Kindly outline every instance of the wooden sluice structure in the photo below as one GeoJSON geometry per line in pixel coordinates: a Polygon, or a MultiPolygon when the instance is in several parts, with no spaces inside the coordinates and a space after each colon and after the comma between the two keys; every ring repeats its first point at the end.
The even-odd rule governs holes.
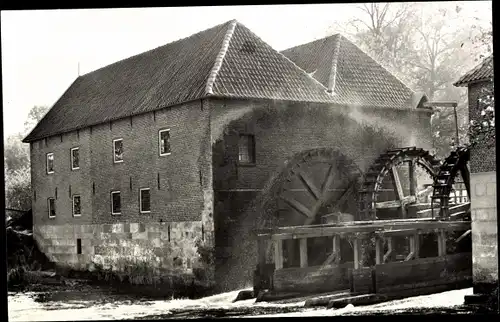
{"type": "Polygon", "coordinates": [[[471,221],[443,221],[429,218],[364,221],[355,221],[342,223],[288,227],[280,227],[255,232],[258,243],[258,264],[254,277],[254,292],[258,302],[300,297],[308,298],[306,305],[327,305],[331,307],[345,305],[349,303],[365,304],[398,298],[426,294],[469,286],[472,278],[472,258],[470,250],[462,251],[447,251],[447,236],[453,234],[458,237],[451,239],[458,244],[470,231],[471,221]],[[319,237],[331,239],[331,249],[322,265],[310,265],[310,256],[315,250],[308,247],[308,242],[319,237]],[[349,255],[347,259],[342,258],[341,244],[347,245],[349,255]],[[423,254],[421,246],[424,239],[434,241],[426,244],[427,254],[423,254]],[[405,244],[405,250],[399,249],[399,256],[395,256],[397,245],[405,244]],[[285,249],[290,249],[290,245],[294,245],[299,251],[286,253],[285,249]],[[300,259],[292,261],[286,258],[298,253],[300,259]],[[328,294],[315,299],[318,294],[328,294]],[[287,261],[293,264],[285,265],[287,261]]]}

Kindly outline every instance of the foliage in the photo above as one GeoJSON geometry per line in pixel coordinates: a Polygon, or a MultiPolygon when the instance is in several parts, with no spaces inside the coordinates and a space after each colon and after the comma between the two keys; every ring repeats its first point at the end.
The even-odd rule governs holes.
{"type": "Polygon", "coordinates": [[[30,155],[29,144],[22,143],[22,139],[31,129],[35,125],[39,122],[48,109],[48,107],[38,106],[34,106],[29,113],[25,125],[25,129],[23,133],[18,133],[10,136],[6,139],[4,147],[4,161],[5,189],[6,193],[5,198],[7,208],[26,210],[31,209],[31,189],[30,166],[30,155]]]}
{"type": "Polygon", "coordinates": [[[478,100],[479,109],[480,111],[477,116],[470,120],[469,133],[471,147],[478,145],[484,146],[488,148],[494,147],[496,142],[495,131],[495,116],[494,91],[493,78],[491,81],[491,86],[482,88],[481,94],[478,100]]]}
{"type": "MultiPolygon", "coordinates": [[[[411,88],[417,91],[423,91],[431,101],[458,101],[457,110],[461,144],[467,144],[468,113],[467,104],[467,89],[453,86],[454,82],[467,71],[477,64],[475,57],[491,50],[492,40],[491,26],[485,26],[483,21],[476,17],[470,17],[468,12],[455,3],[367,3],[358,5],[358,15],[343,26],[338,25],[336,29],[351,37],[353,41],[411,88]]],[[[432,120],[433,136],[436,153],[441,157],[447,156],[453,147],[455,135],[455,120],[452,109],[437,108],[432,120]]]]}

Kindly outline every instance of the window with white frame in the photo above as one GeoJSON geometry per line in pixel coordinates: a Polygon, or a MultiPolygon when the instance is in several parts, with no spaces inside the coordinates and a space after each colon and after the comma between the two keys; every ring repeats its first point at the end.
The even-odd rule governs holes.
{"type": "Polygon", "coordinates": [[[80,195],[74,195],[73,198],[73,216],[77,217],[80,216],[81,216],[81,199],[80,195]]]}
{"type": "Polygon", "coordinates": [[[170,129],[164,129],[159,131],[159,150],[160,156],[167,155],[171,154],[170,137],[170,129]]]}
{"type": "Polygon", "coordinates": [[[115,215],[121,214],[121,195],[120,191],[112,191],[111,194],[111,202],[112,214],[115,215]]]}
{"type": "Polygon", "coordinates": [[[54,172],[54,154],[52,153],[47,153],[46,158],[46,164],[47,174],[55,173],[54,172]]]}
{"type": "Polygon", "coordinates": [[[150,189],[148,188],[142,188],[144,189],[140,189],[140,212],[143,213],[149,213],[150,211],[150,189]]]}
{"type": "Polygon", "coordinates": [[[55,218],[56,216],[55,199],[56,198],[48,198],[48,214],[49,218],[55,218]]]}
{"type": "Polygon", "coordinates": [[[245,135],[241,134],[239,140],[239,162],[241,163],[254,164],[255,162],[255,140],[253,135],[243,134],[245,135]]]}
{"type": "Polygon", "coordinates": [[[79,165],[79,147],[76,147],[71,149],[71,166],[72,170],[76,170],[80,168],[79,165]]]}
{"type": "Polygon", "coordinates": [[[114,163],[118,163],[123,162],[123,139],[117,139],[113,140],[113,149],[114,159],[114,163]]]}

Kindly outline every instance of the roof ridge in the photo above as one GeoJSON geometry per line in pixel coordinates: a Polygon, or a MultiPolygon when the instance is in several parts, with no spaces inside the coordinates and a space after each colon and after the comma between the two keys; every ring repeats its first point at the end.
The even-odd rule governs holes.
{"type": "Polygon", "coordinates": [[[348,41],[358,49],[371,59],[382,68],[392,77],[396,79],[398,81],[405,87],[411,91],[413,93],[415,93],[415,91],[411,88],[404,82],[390,71],[376,59],[362,49],[352,41],[350,40],[346,37],[342,35],[340,36],[344,38],[348,41]]]}
{"type": "Polygon", "coordinates": [[[223,41],[221,48],[215,60],[214,65],[209,75],[207,82],[205,91],[205,95],[209,95],[213,94],[213,86],[218,73],[222,65],[222,63],[227,52],[235,29],[238,22],[234,19],[229,22],[230,23],[225,35],[223,41]]]}
{"type": "Polygon", "coordinates": [[[337,67],[340,49],[340,44],[342,37],[340,33],[334,35],[336,39],[334,40],[336,41],[334,45],[335,45],[333,53],[332,61],[328,86],[328,91],[331,93],[335,93],[336,76],[337,72],[337,67]]]}
{"type": "Polygon", "coordinates": [[[82,75],[79,76],[81,77],[86,76],[92,73],[114,65],[123,62],[141,55],[147,54],[154,51],[167,46],[170,46],[176,43],[187,40],[187,39],[196,37],[202,33],[206,32],[210,30],[218,28],[233,21],[227,21],[229,22],[222,23],[208,28],[197,32],[193,34],[174,40],[170,42],[142,52],[133,55],[122,59],[101,67],[92,71],[86,73],[82,75]]]}
{"type": "Polygon", "coordinates": [[[266,42],[260,37],[256,34],[250,29],[240,22],[237,22],[238,25],[248,30],[252,35],[271,48],[271,49],[282,57],[287,61],[291,63],[297,69],[306,76],[311,79],[315,83],[325,90],[326,94],[331,95],[332,95],[332,93],[328,93],[327,88],[320,82],[310,75],[282,53],[274,48],[266,42]]]}
{"type": "Polygon", "coordinates": [[[336,36],[342,36],[341,33],[336,33],[329,36],[312,40],[312,41],[307,42],[291,47],[282,50],[279,52],[284,52],[289,50],[296,49],[296,48],[312,44],[313,43],[326,40],[332,38],[336,36]]]}

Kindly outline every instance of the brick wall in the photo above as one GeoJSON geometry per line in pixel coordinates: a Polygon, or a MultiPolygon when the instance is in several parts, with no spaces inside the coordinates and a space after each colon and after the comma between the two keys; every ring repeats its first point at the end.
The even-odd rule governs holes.
{"type": "Polygon", "coordinates": [[[216,243],[223,250],[217,271],[220,277],[219,283],[224,284],[225,290],[248,286],[255,263],[256,252],[253,244],[239,244],[243,240],[247,240],[251,230],[255,224],[256,218],[245,218],[245,213],[251,213],[252,202],[268,181],[283,165],[285,160],[304,150],[325,147],[337,149],[350,159],[355,161],[362,170],[366,169],[376,157],[393,143],[397,146],[416,146],[430,150],[432,146],[429,113],[381,110],[370,112],[358,110],[343,116],[334,110],[340,108],[324,106],[297,104],[282,104],[272,102],[213,100],[211,118],[213,150],[216,230],[219,234],[216,243]],[[240,134],[255,134],[256,156],[256,164],[252,166],[238,165],[238,138],[240,134]],[[365,133],[364,126],[369,126],[373,130],[365,133]]]}
{"type": "Polygon", "coordinates": [[[37,196],[33,203],[35,224],[98,223],[130,222],[182,221],[201,220],[201,214],[204,207],[204,190],[210,186],[210,164],[206,161],[209,141],[208,110],[201,110],[200,100],[188,104],[128,118],[70,133],[59,136],[36,142],[31,144],[31,160],[33,192],[37,196]],[[158,131],[165,128],[170,129],[172,155],[158,156],[158,131]],[[151,214],[141,214],[139,210],[139,188],[150,188],[151,200],[151,214]],[[111,216],[110,194],[112,190],[121,190],[122,215],[111,216]],[[117,138],[123,138],[124,152],[124,163],[113,163],[113,141],[117,138]],[[72,205],[70,194],[80,194],[82,198],[82,217],[72,218],[72,205]],[[80,146],[80,170],[70,170],[70,148],[80,146]],[[47,212],[47,198],[56,196],[57,189],[56,207],[57,217],[49,220],[47,212]],[[47,175],[45,157],[51,151],[55,156],[55,173],[47,175]]]}
{"type": "Polygon", "coordinates": [[[59,263],[68,264],[88,265],[103,254],[98,254],[103,247],[115,247],[108,257],[107,264],[115,264],[119,257],[133,250],[145,254],[152,250],[154,238],[146,238],[149,242],[136,242],[132,235],[126,238],[103,232],[111,224],[130,224],[167,225],[151,231],[165,234],[167,227],[173,227],[172,234],[177,234],[171,242],[155,246],[172,252],[162,252],[163,267],[170,267],[174,257],[184,256],[184,267],[197,256],[192,250],[194,238],[203,238],[210,243],[213,238],[213,203],[209,114],[209,106],[201,101],[194,101],[182,105],[95,126],[31,143],[31,164],[33,195],[33,215],[37,241],[43,245],[47,244],[45,251],[59,263]],[[158,130],[170,128],[171,155],[159,156],[158,143],[158,130]],[[139,211],[139,192],[140,188],[150,188],[151,212],[144,214],[139,211]],[[121,191],[121,215],[111,215],[111,193],[114,189],[121,191]],[[113,139],[123,138],[123,163],[113,163],[113,139]],[[81,196],[82,215],[77,218],[72,216],[72,197],[75,193],[81,196]],[[71,170],[70,149],[74,147],[79,147],[80,159],[80,170],[71,170]],[[46,153],[54,153],[54,174],[46,174],[46,153]],[[56,198],[56,218],[49,218],[47,200],[50,196],[56,198]],[[87,254],[76,256],[76,238],[81,238],[87,254]],[[118,243],[120,238],[131,242],[118,243]],[[70,246],[62,249],[61,245],[70,246]]]}
{"type": "MultiPolygon", "coordinates": [[[[496,145],[489,147],[480,142],[471,150],[470,169],[472,173],[481,172],[496,171],[496,145]]],[[[469,117],[470,120],[477,120],[480,115],[480,113],[484,106],[479,101],[482,95],[485,95],[483,89],[490,93],[493,83],[489,82],[480,82],[478,83],[469,84],[468,91],[469,117]]]]}

